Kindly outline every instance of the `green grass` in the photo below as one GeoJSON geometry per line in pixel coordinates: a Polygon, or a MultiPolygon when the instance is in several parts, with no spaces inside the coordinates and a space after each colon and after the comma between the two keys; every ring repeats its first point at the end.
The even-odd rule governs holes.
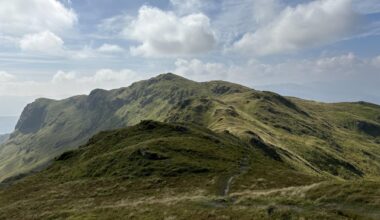
{"type": "Polygon", "coordinates": [[[231,83],[219,81],[199,83],[171,74],[164,74],[151,79],[135,83],[129,87],[107,91],[95,90],[88,96],[78,96],[59,101],[40,98],[25,108],[16,130],[6,144],[0,146],[0,181],[18,174],[22,177],[37,168],[42,171],[22,179],[13,185],[0,191],[0,219],[20,219],[22,215],[32,219],[116,219],[128,217],[138,219],[187,219],[194,215],[201,219],[251,219],[290,219],[294,218],[329,219],[377,219],[379,203],[378,178],[380,171],[380,106],[368,103],[322,103],[281,96],[270,92],[262,92],[231,83]],[[230,181],[229,198],[223,195],[230,181]],[[55,158],[53,165],[45,167],[55,158]]]}
{"type": "Polygon", "coordinates": [[[235,84],[219,81],[199,83],[171,74],[164,74],[151,79],[135,83],[129,87],[108,91],[96,89],[88,96],[78,96],[59,101],[44,99],[37,100],[25,109],[10,141],[0,148],[0,180],[21,173],[26,173],[45,164],[55,157],[84,143],[97,132],[138,124],[142,120],[152,120],[172,123],[181,122],[190,122],[210,129],[218,133],[228,132],[248,142],[254,137],[258,136],[267,144],[288,164],[299,171],[314,175],[348,179],[376,176],[380,173],[380,147],[380,106],[367,103],[344,103],[328,104],[283,97],[274,93],[257,91],[235,84]]]}
{"type": "Polygon", "coordinates": [[[221,136],[213,133],[206,129],[196,127],[192,128],[179,125],[171,125],[150,121],[143,121],[142,123],[130,128],[107,132],[102,132],[91,139],[88,144],[81,147],[77,150],[65,153],[58,158],[58,162],[56,166],[51,168],[58,178],[110,177],[115,176],[128,179],[132,178],[148,176],[160,176],[168,177],[191,173],[195,174],[227,172],[230,169],[235,169],[238,158],[242,157],[244,146],[240,140],[232,136],[221,136]],[[63,169],[64,174],[61,174],[61,164],[66,168],[68,163],[75,169],[69,170],[63,169]]]}
{"type": "Polygon", "coordinates": [[[187,219],[191,218],[204,219],[289,219],[296,218],[327,219],[376,219],[379,215],[380,195],[378,189],[380,185],[378,180],[336,181],[298,171],[282,161],[276,161],[258,148],[228,133],[218,134],[195,124],[170,124],[151,121],[144,121],[135,126],[99,133],[78,149],[66,152],[57,157],[51,166],[43,171],[26,177],[0,189],[0,219],[171,219],[187,219]],[[227,196],[223,194],[230,177],[234,177],[227,196]]]}

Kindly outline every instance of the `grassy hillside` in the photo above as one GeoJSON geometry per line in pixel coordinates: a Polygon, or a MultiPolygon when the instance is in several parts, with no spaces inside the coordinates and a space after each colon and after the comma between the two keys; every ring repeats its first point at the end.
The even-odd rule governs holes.
{"type": "Polygon", "coordinates": [[[199,83],[171,74],[164,74],[151,79],[135,83],[129,87],[109,91],[95,90],[88,96],[79,96],[60,101],[44,99],[39,99],[26,107],[9,142],[0,149],[0,181],[8,177],[27,172],[33,169],[42,167],[53,158],[84,143],[93,135],[101,131],[133,125],[148,119],[169,123],[182,122],[190,122],[207,128],[217,133],[228,132],[238,137],[246,143],[250,144],[273,160],[289,165],[294,169],[310,175],[335,179],[348,179],[369,178],[380,175],[380,107],[369,103],[348,103],[326,104],[285,97],[269,92],[262,92],[231,83],[219,81],[199,83]]]}
{"type": "MultiPolygon", "coordinates": [[[[8,177],[27,172],[34,168],[42,166],[56,156],[79,145],[84,143],[93,135],[100,131],[133,125],[145,119],[152,119],[163,121],[170,116],[169,111],[175,107],[181,101],[191,97],[200,97],[212,94],[220,89],[218,83],[212,86],[207,86],[170,74],[164,74],[152,79],[135,83],[129,87],[108,91],[98,89],[91,92],[90,96],[78,96],[59,101],[46,99],[39,99],[27,106],[24,110],[16,127],[16,131],[11,136],[10,140],[0,151],[0,181],[8,177]]],[[[236,92],[249,89],[225,82],[221,87],[228,85],[231,90],[226,92],[236,92]]]]}
{"type": "Polygon", "coordinates": [[[0,219],[180,219],[292,219],[307,218],[330,219],[347,219],[351,218],[376,219],[380,216],[380,199],[379,182],[367,180],[363,181],[334,181],[305,174],[294,169],[279,160],[274,160],[256,146],[251,145],[226,132],[218,134],[197,125],[183,124],[170,124],[151,121],[144,121],[132,127],[99,133],[78,149],[67,152],[57,157],[51,166],[43,171],[22,179],[11,185],[4,184],[0,191],[0,219]]]}

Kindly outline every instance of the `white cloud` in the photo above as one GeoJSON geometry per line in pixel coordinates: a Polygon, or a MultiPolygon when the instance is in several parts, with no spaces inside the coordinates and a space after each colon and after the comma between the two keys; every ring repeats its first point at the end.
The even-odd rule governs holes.
{"type": "Polygon", "coordinates": [[[65,56],[68,58],[76,60],[81,60],[95,58],[102,58],[120,56],[120,54],[124,52],[125,50],[121,47],[117,45],[111,44],[104,44],[97,48],[93,48],[93,47],[89,45],[85,45],[83,48],[76,50],[66,50],[65,56]]]}
{"type": "Polygon", "coordinates": [[[338,67],[339,69],[343,68],[346,70],[350,69],[357,66],[361,64],[366,64],[353,53],[351,52],[349,53],[344,55],[332,57],[328,57],[319,59],[315,62],[315,65],[319,68],[317,69],[330,70],[336,70],[338,67]]]}
{"type": "Polygon", "coordinates": [[[128,69],[124,69],[120,71],[115,71],[111,69],[101,69],[96,72],[94,76],[86,80],[92,81],[98,83],[109,82],[113,83],[115,82],[119,82],[119,86],[125,86],[131,83],[138,78],[138,74],[134,71],[128,69]]]}
{"type": "Polygon", "coordinates": [[[268,24],[253,32],[246,33],[240,40],[234,43],[233,48],[234,50],[256,55],[266,55],[297,51],[301,49],[323,45],[343,38],[354,30],[356,22],[357,16],[353,10],[351,0],[319,0],[306,3],[300,4],[295,7],[288,7],[281,12],[278,17],[268,24]]]}
{"type": "Polygon", "coordinates": [[[134,71],[129,69],[123,69],[118,71],[110,69],[100,69],[94,73],[95,74],[87,75],[80,74],[74,71],[69,72],[59,71],[55,74],[50,82],[44,82],[42,88],[46,90],[44,94],[49,94],[54,98],[59,98],[71,96],[79,94],[88,94],[92,90],[96,88],[108,89],[112,89],[121,87],[125,87],[129,85],[133,82],[137,80],[142,80],[141,75],[134,71]]]}
{"type": "Polygon", "coordinates": [[[97,52],[97,50],[88,45],[86,45],[82,48],[77,50],[67,51],[66,56],[72,59],[77,60],[88,59],[98,57],[99,55],[97,52]]]}
{"type": "Polygon", "coordinates": [[[175,68],[173,72],[192,79],[200,81],[207,80],[220,79],[240,83],[245,85],[252,86],[271,84],[296,83],[301,84],[324,81],[326,82],[335,81],[346,81],[348,80],[360,82],[364,79],[374,82],[380,83],[380,64],[380,58],[366,59],[357,57],[354,53],[343,54],[345,55],[323,57],[316,59],[294,60],[272,64],[264,63],[255,60],[251,60],[245,64],[239,65],[233,64],[229,65],[222,63],[209,63],[194,59],[190,60],[178,59],[175,63],[175,68]]]}
{"type": "Polygon", "coordinates": [[[137,17],[131,21],[123,31],[123,34],[126,38],[140,42],[141,44],[135,47],[131,47],[131,51],[132,55],[150,57],[178,55],[186,55],[207,52],[213,48],[216,40],[213,32],[210,26],[210,22],[208,17],[201,13],[186,15],[188,16],[179,17],[173,12],[168,11],[168,12],[153,7],[143,6],[140,9],[137,17]]]}
{"type": "Polygon", "coordinates": [[[0,0],[0,33],[11,35],[19,36],[21,35],[49,30],[56,33],[62,33],[72,28],[77,23],[77,14],[71,9],[66,8],[62,3],[57,0],[28,0],[27,2],[24,0],[0,0]]]}
{"type": "Polygon", "coordinates": [[[33,52],[44,53],[50,55],[56,55],[62,58],[75,59],[79,60],[84,59],[96,58],[120,54],[120,53],[125,52],[123,48],[117,45],[113,44],[108,44],[106,43],[97,48],[93,48],[91,45],[86,45],[79,49],[68,49],[64,47],[64,41],[60,37],[49,31],[46,31],[38,33],[25,35],[19,42],[19,47],[24,51],[29,52],[33,52]]]}
{"type": "Polygon", "coordinates": [[[111,89],[129,86],[132,82],[143,79],[141,74],[129,69],[116,70],[108,69],[100,69],[93,74],[82,74],[75,71],[63,72],[65,71],[59,71],[53,75],[51,79],[47,81],[34,81],[17,79],[13,75],[0,71],[0,96],[8,96],[31,97],[42,97],[59,99],[81,94],[87,94],[92,90],[96,88],[111,89]]]}
{"type": "Polygon", "coordinates": [[[125,14],[121,14],[116,16],[104,19],[97,26],[98,31],[100,32],[102,37],[110,38],[121,37],[120,34],[122,32],[126,25],[133,21],[134,18],[130,16],[125,14]]]}
{"type": "Polygon", "coordinates": [[[15,76],[4,71],[0,71],[0,83],[4,82],[8,82],[16,79],[16,77],[15,76]]]}
{"type": "Polygon", "coordinates": [[[118,45],[110,44],[104,44],[97,49],[97,50],[102,53],[119,53],[124,52],[124,49],[118,45]]]}
{"type": "Polygon", "coordinates": [[[59,37],[53,33],[49,31],[45,31],[37,33],[25,35],[20,41],[20,48],[24,51],[38,52],[52,54],[58,54],[63,52],[63,47],[64,41],[59,37]]]}
{"type": "Polygon", "coordinates": [[[218,41],[223,43],[227,46],[229,46],[244,34],[249,32],[253,32],[259,28],[267,24],[277,17],[284,8],[286,3],[282,0],[225,0],[221,1],[217,0],[212,0],[208,1],[201,1],[206,3],[212,2],[211,6],[201,8],[212,15],[211,25],[215,29],[218,41]],[[210,10],[205,10],[204,8],[208,9],[210,10]]]}
{"type": "Polygon", "coordinates": [[[53,84],[59,84],[63,82],[67,82],[71,81],[76,80],[77,77],[75,72],[65,72],[60,70],[53,76],[52,81],[53,84]]]}
{"type": "Polygon", "coordinates": [[[225,65],[226,64],[218,63],[205,63],[197,59],[185,60],[187,59],[177,59],[175,63],[175,68],[174,73],[186,77],[198,80],[199,81],[209,80],[214,78],[215,79],[219,78],[220,79],[224,78],[230,74],[230,68],[225,65]]]}
{"type": "Polygon", "coordinates": [[[342,55],[323,57],[316,59],[294,60],[272,64],[262,63],[256,60],[252,60],[242,65],[229,65],[221,63],[212,63],[204,62],[195,59],[191,60],[177,60],[175,68],[173,72],[197,81],[204,81],[220,79],[241,84],[261,90],[267,90],[276,92],[286,95],[309,99],[334,102],[341,101],[357,101],[361,100],[380,103],[379,87],[380,83],[380,57],[372,58],[361,58],[352,53],[342,55]]]}
{"type": "MultiPolygon", "coordinates": [[[[315,85],[310,93],[303,95],[302,92],[296,93],[288,90],[284,94],[300,96],[306,98],[316,98],[323,97],[328,100],[328,95],[318,97],[318,93],[330,91],[332,96],[339,94],[335,100],[349,100],[353,98],[371,100],[380,102],[378,85],[380,84],[380,57],[368,58],[361,58],[352,53],[342,55],[321,57],[316,59],[293,60],[277,63],[263,63],[254,59],[240,65],[214,62],[205,62],[198,59],[177,59],[174,68],[170,71],[188,78],[199,81],[215,80],[219,79],[238,83],[255,88],[270,89],[281,92],[282,85],[304,85],[303,91],[307,91],[307,85],[317,82],[324,83],[315,85]]],[[[92,90],[96,88],[110,89],[127,86],[138,80],[146,79],[152,74],[140,74],[135,71],[128,69],[115,70],[109,69],[101,69],[92,74],[85,74],[74,71],[58,71],[51,79],[44,81],[33,81],[20,79],[9,73],[0,71],[0,96],[42,97],[55,98],[63,98],[80,94],[87,94],[92,90]]]]}
{"type": "Polygon", "coordinates": [[[70,84],[75,83],[73,84],[83,85],[87,84],[87,88],[89,86],[94,88],[99,85],[102,88],[106,88],[110,89],[129,84],[138,77],[138,74],[134,71],[128,69],[124,69],[117,71],[110,69],[101,69],[96,71],[93,75],[79,75],[75,72],[71,71],[71,72],[58,71],[52,78],[51,82],[55,84],[70,84]]]}

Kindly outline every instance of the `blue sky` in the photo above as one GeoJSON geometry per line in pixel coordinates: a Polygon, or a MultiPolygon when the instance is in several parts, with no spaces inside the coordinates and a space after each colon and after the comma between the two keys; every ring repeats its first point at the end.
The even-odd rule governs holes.
{"type": "Polygon", "coordinates": [[[39,97],[59,99],[78,94],[86,94],[96,88],[108,89],[127,86],[135,81],[148,78],[164,72],[172,72],[197,81],[216,80],[227,80],[263,90],[272,90],[282,94],[329,102],[362,100],[380,103],[380,6],[380,0],[200,0],[147,0],[143,1],[107,0],[27,0],[0,0],[0,101],[1,105],[0,116],[19,115],[26,104],[39,97]]]}

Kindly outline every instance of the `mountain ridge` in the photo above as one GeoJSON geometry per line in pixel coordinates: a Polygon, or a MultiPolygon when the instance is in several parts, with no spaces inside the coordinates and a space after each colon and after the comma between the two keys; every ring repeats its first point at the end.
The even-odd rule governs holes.
{"type": "Polygon", "coordinates": [[[62,100],[38,99],[26,107],[9,141],[0,147],[0,180],[17,174],[29,172],[28,168],[41,166],[55,157],[84,143],[93,135],[101,131],[125,127],[137,124],[143,120],[153,120],[172,123],[179,122],[190,122],[206,127],[217,133],[228,132],[252,144],[270,157],[277,158],[299,170],[315,175],[343,178],[356,178],[380,173],[380,161],[369,161],[369,158],[376,158],[380,155],[376,136],[368,135],[368,131],[376,135],[380,121],[380,106],[364,103],[341,103],[329,104],[285,97],[271,92],[259,91],[232,83],[221,81],[202,82],[200,83],[169,73],[131,84],[129,87],[110,90],[95,89],[88,95],[75,96],[62,100]]]}

